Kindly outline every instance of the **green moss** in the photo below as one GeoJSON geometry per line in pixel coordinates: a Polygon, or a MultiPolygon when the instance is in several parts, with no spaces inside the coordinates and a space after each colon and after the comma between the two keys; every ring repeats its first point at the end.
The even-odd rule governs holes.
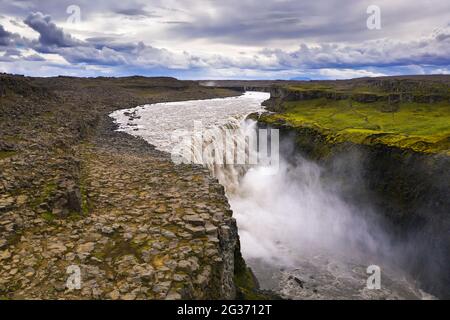
{"type": "Polygon", "coordinates": [[[110,258],[114,260],[125,255],[134,255],[141,264],[142,262],[141,254],[139,250],[140,248],[134,243],[130,241],[124,239],[118,235],[114,234],[111,239],[104,247],[101,251],[94,253],[94,256],[102,260],[105,258],[110,258]]]}
{"type": "Polygon", "coordinates": [[[46,201],[55,190],[56,190],[57,186],[55,182],[49,182],[51,183],[47,183],[40,192],[40,193],[34,200],[31,204],[31,205],[34,209],[40,204],[46,201]]]}
{"type": "Polygon", "coordinates": [[[323,98],[309,100],[295,101],[288,101],[283,103],[283,113],[265,115],[261,121],[272,124],[286,123],[293,127],[312,127],[316,128],[326,135],[328,142],[335,143],[349,141],[356,143],[369,144],[379,143],[402,148],[408,148],[418,152],[433,153],[442,152],[450,154],[450,107],[447,101],[430,104],[422,103],[400,102],[393,107],[384,102],[365,103],[348,100],[331,100],[323,98]],[[395,110],[387,113],[386,110],[395,110]]]}
{"type": "Polygon", "coordinates": [[[265,297],[254,289],[258,286],[255,282],[254,278],[249,268],[246,267],[245,269],[235,275],[234,281],[236,286],[238,290],[238,299],[252,300],[256,300],[265,299],[265,297]]]}
{"type": "Polygon", "coordinates": [[[42,213],[41,216],[44,220],[48,222],[52,222],[56,219],[55,215],[49,212],[44,212],[46,213],[42,213]]]}
{"type": "Polygon", "coordinates": [[[75,211],[71,211],[68,216],[68,219],[71,221],[75,221],[73,222],[79,221],[83,219],[83,212],[81,213],[75,211]]]}
{"type": "Polygon", "coordinates": [[[15,151],[0,151],[0,160],[16,155],[18,153],[15,151]]]}
{"type": "Polygon", "coordinates": [[[259,286],[256,279],[253,274],[250,268],[248,268],[240,252],[239,246],[235,251],[234,256],[235,256],[234,273],[234,281],[236,288],[237,294],[236,298],[242,300],[268,300],[276,298],[280,298],[272,294],[259,290],[259,286]]]}

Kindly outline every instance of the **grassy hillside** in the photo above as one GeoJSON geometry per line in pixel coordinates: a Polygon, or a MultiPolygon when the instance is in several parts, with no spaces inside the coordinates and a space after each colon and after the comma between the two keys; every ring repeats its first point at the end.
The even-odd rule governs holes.
{"type": "Polygon", "coordinates": [[[313,127],[320,130],[330,142],[341,142],[348,141],[365,144],[381,143],[392,146],[412,149],[416,151],[433,153],[440,152],[450,154],[450,96],[448,82],[444,81],[417,81],[405,80],[364,82],[360,80],[353,82],[309,82],[278,88],[278,97],[275,96],[269,109],[276,112],[262,116],[262,121],[270,123],[281,123],[296,127],[313,127]]]}

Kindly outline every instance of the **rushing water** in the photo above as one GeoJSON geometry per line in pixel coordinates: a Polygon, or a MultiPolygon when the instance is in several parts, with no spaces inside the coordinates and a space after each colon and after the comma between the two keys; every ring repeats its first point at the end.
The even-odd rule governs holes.
{"type": "MultiPolygon", "coordinates": [[[[266,166],[218,165],[211,161],[204,162],[224,186],[238,224],[243,255],[254,271],[262,287],[276,291],[284,297],[298,299],[338,299],[431,298],[416,287],[414,283],[391,263],[397,250],[390,247],[388,236],[378,227],[365,219],[362,213],[371,211],[370,204],[361,209],[344,200],[337,191],[339,184],[328,179],[319,165],[298,157],[288,160],[281,157],[277,173],[269,172],[266,166]],[[381,289],[368,289],[366,282],[369,275],[366,270],[371,264],[381,267],[381,289]]],[[[152,104],[114,112],[112,116],[119,125],[119,130],[142,137],[162,151],[172,152],[178,142],[174,137],[174,132],[181,132],[195,138],[194,121],[200,121],[203,129],[217,129],[234,128],[235,141],[255,129],[255,123],[243,120],[247,114],[262,110],[261,103],[269,97],[268,93],[246,92],[243,96],[228,98],[152,104]]],[[[191,148],[192,160],[198,160],[199,149],[191,148]]]]}

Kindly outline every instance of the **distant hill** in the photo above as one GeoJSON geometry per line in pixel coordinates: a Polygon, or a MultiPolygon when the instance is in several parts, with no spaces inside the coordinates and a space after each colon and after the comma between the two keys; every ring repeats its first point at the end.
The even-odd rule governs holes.
{"type": "Polygon", "coordinates": [[[294,77],[289,79],[289,80],[296,81],[308,81],[313,80],[307,77],[299,76],[298,77],[294,77]]]}

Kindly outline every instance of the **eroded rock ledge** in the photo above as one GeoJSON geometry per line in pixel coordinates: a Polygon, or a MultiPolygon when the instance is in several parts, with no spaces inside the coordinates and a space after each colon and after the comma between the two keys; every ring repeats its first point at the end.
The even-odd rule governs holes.
{"type": "Polygon", "coordinates": [[[236,290],[235,277],[246,278],[248,271],[239,252],[239,241],[236,224],[221,185],[201,166],[175,166],[168,156],[156,150],[142,140],[122,133],[114,132],[114,125],[107,115],[114,110],[151,102],[207,98],[235,95],[237,93],[225,89],[203,88],[194,83],[167,78],[156,79],[137,77],[118,79],[99,78],[95,79],[58,78],[38,79],[1,75],[0,80],[1,89],[0,164],[0,299],[195,299],[234,298],[241,290],[236,290]],[[72,275],[70,265],[81,270],[81,289],[67,288],[67,280],[72,275]]]}

